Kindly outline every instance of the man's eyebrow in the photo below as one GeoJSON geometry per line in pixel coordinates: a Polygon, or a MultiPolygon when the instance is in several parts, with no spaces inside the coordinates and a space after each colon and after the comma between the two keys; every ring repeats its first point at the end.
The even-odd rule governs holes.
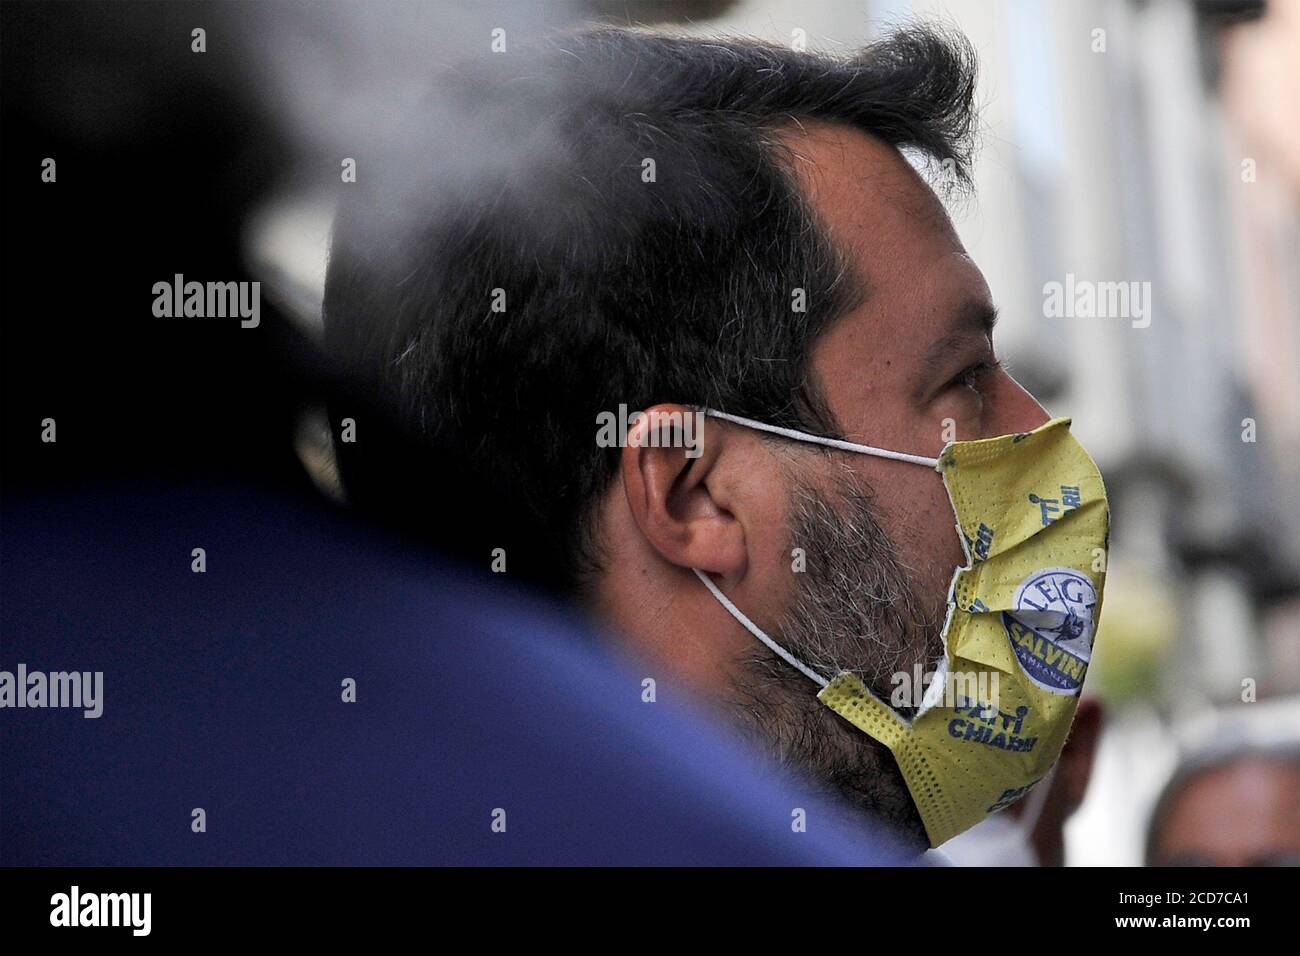
{"type": "Polygon", "coordinates": [[[932,377],[946,370],[952,352],[979,336],[990,338],[998,319],[998,309],[987,301],[969,300],[955,312],[949,330],[928,346],[921,360],[921,387],[932,377]]]}

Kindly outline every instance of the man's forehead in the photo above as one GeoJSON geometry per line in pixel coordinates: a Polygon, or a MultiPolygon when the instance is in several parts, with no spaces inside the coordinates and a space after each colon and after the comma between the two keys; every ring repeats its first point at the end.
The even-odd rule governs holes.
{"type": "Polygon", "coordinates": [[[935,256],[964,251],[941,200],[895,147],[848,125],[812,121],[786,127],[782,134],[798,184],[826,225],[836,242],[862,264],[875,263],[872,273],[894,268],[914,259],[922,249],[935,256]]]}
{"type": "Polygon", "coordinates": [[[855,427],[854,409],[879,408],[886,393],[911,401],[960,369],[947,367],[956,359],[970,361],[986,350],[995,313],[983,275],[966,253],[938,196],[894,147],[850,127],[821,123],[792,128],[783,136],[797,181],[835,244],[845,254],[857,280],[864,284],[860,304],[826,331],[814,351],[813,369],[834,412],[844,427],[855,427]]]}

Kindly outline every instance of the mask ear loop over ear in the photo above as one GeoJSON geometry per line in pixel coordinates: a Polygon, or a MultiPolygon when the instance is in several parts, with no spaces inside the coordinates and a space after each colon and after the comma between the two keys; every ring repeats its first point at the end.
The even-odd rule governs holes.
{"type": "Polygon", "coordinates": [[[857,443],[836,439],[827,438],[777,426],[703,407],[702,411],[708,416],[714,417],[757,430],[768,432],[793,440],[822,445],[827,447],[915,464],[938,470],[939,459],[897,452],[857,443]]]}
{"type": "MultiPolygon", "coordinates": [[[[938,459],[892,451],[856,443],[813,435],[722,412],[702,406],[703,414],[750,428],[778,435],[793,440],[920,465],[936,470],[940,467],[938,459]]],[[[731,601],[721,591],[704,572],[694,568],[694,572],[724,608],[755,637],[783,660],[802,673],[824,690],[829,684],[828,680],[798,660],[761,630],[731,601]]]]}

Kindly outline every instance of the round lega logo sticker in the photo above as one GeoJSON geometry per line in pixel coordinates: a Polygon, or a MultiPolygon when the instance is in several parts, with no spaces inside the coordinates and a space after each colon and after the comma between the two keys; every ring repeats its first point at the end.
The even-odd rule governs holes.
{"type": "Polygon", "coordinates": [[[1036,685],[1051,692],[1070,695],[1077,694],[1084,680],[1091,654],[1094,626],[1093,616],[1097,598],[1095,587],[1086,575],[1072,569],[1052,568],[1036,572],[1020,584],[1014,598],[1014,610],[1002,613],[1002,620],[1022,669],[1036,685]]]}

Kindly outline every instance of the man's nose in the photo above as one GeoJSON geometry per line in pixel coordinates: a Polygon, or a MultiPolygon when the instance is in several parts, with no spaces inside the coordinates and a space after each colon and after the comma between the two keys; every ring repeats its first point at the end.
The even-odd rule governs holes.
{"type": "Polygon", "coordinates": [[[995,389],[994,414],[987,423],[992,435],[998,435],[1031,431],[1048,421],[1050,417],[1046,411],[1030,393],[1005,371],[1000,371],[995,389]]]}

